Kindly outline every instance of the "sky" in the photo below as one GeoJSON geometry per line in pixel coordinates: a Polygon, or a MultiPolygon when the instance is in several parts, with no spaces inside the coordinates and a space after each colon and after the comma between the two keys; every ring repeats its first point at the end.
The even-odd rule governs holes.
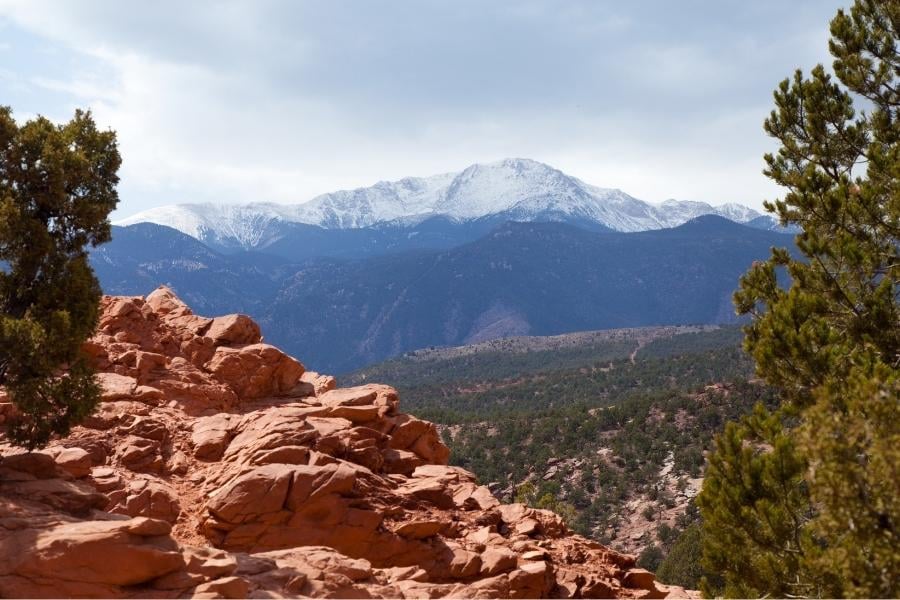
{"type": "Polygon", "coordinates": [[[452,0],[167,2],[0,0],[0,104],[9,104],[20,122],[40,114],[61,123],[79,107],[91,109],[99,126],[116,130],[123,158],[117,219],[154,206],[186,202],[303,202],[320,193],[371,185],[375,182],[461,170],[470,164],[517,156],[539,160],[597,186],[616,188],[650,202],[674,199],[741,203],[757,208],[782,192],[762,175],[764,153],[777,148],[761,127],[772,106],[772,90],[795,69],[831,63],[827,50],[828,22],[845,2],[822,0],[621,1],[601,0],[452,0]]]}

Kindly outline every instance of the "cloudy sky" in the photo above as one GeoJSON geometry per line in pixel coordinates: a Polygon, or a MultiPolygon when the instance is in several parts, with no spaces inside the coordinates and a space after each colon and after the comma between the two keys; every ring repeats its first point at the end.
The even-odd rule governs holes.
{"type": "Polygon", "coordinates": [[[10,104],[20,121],[39,113],[63,121],[78,107],[91,107],[99,124],[117,130],[124,159],[118,218],[157,205],[181,202],[305,201],[319,193],[368,185],[381,180],[459,170],[473,163],[521,156],[543,161],[595,185],[618,188],[650,202],[673,198],[756,205],[780,192],[761,175],[763,153],[774,146],[761,130],[775,85],[795,68],[827,63],[827,25],[841,3],[833,0],[677,1],[517,1],[483,0],[166,2],[0,0],[0,104],[10,104]]]}

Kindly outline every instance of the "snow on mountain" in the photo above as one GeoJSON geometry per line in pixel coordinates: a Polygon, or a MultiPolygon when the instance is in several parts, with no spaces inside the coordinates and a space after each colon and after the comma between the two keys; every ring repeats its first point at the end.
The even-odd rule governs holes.
{"type": "Polygon", "coordinates": [[[456,174],[449,173],[423,178],[406,178],[396,182],[380,182],[371,187],[331,193],[319,196],[307,202],[292,207],[293,221],[318,225],[327,228],[359,228],[381,223],[420,217],[425,218],[434,212],[435,201],[452,182],[456,174]]]}
{"type": "Polygon", "coordinates": [[[242,205],[204,203],[171,205],[150,209],[113,223],[122,226],[145,222],[168,226],[202,241],[214,241],[222,243],[228,240],[233,240],[233,245],[249,248],[265,245],[267,233],[275,224],[294,221],[291,207],[272,203],[253,203],[242,205]]]}
{"type": "Polygon", "coordinates": [[[681,201],[669,199],[665,201],[656,207],[661,220],[665,227],[674,227],[702,215],[712,214],[720,216],[739,223],[746,223],[761,216],[759,212],[742,205],[731,203],[715,206],[703,202],[691,201],[681,201]]]}
{"type": "Polygon", "coordinates": [[[416,224],[430,217],[441,216],[463,222],[486,217],[499,217],[522,221],[544,221],[587,220],[614,230],[627,232],[674,227],[701,215],[715,214],[744,224],[761,216],[757,211],[737,204],[714,206],[701,202],[669,200],[657,205],[634,198],[619,190],[595,187],[545,164],[527,159],[506,159],[498,162],[473,165],[458,173],[449,173],[421,178],[407,178],[394,182],[380,182],[370,187],[323,194],[301,204],[289,205],[254,203],[241,205],[183,204],[154,208],[115,222],[117,226],[148,222],[172,227],[203,241],[246,248],[263,247],[278,236],[279,227],[286,223],[310,224],[329,229],[354,229],[389,223],[416,224]]]}

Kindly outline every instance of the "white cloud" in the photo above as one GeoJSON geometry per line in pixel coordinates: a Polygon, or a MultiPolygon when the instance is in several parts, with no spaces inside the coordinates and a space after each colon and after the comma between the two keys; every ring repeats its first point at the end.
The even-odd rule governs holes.
{"type": "Polygon", "coordinates": [[[798,2],[793,12],[777,2],[718,5],[651,3],[549,3],[412,2],[368,3],[184,3],[56,2],[0,0],[0,25],[22,37],[0,55],[0,80],[29,88],[12,101],[18,117],[37,109],[61,119],[76,106],[91,106],[99,123],[118,131],[123,157],[120,217],[157,204],[192,201],[303,201],[321,192],[370,184],[374,181],[460,169],[474,162],[513,156],[535,157],[600,186],[618,187],[651,201],[674,197],[720,202],[739,201],[754,206],[778,193],[760,173],[762,152],[771,147],[760,126],[770,107],[771,90],[793,67],[826,60],[827,21],[835,7],[798,2]]]}

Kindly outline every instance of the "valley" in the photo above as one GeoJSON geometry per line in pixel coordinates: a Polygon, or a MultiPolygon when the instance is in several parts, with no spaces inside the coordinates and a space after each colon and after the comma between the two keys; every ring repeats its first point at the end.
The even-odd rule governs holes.
{"type": "MultiPolygon", "coordinates": [[[[396,387],[412,411],[437,423],[451,451],[451,463],[471,470],[501,498],[551,509],[565,516],[573,528],[612,547],[641,556],[642,566],[656,570],[682,535],[691,536],[698,517],[693,501],[701,486],[705,452],[724,423],[748,413],[756,402],[773,403],[773,392],[753,380],[752,363],[740,348],[741,332],[737,326],[713,327],[647,328],[593,332],[542,338],[521,338],[446,349],[426,349],[358,371],[342,379],[349,385],[382,380],[396,387]]],[[[696,586],[696,580],[674,579],[671,583],[696,586]]],[[[669,565],[670,573],[684,565],[669,565]]]]}

